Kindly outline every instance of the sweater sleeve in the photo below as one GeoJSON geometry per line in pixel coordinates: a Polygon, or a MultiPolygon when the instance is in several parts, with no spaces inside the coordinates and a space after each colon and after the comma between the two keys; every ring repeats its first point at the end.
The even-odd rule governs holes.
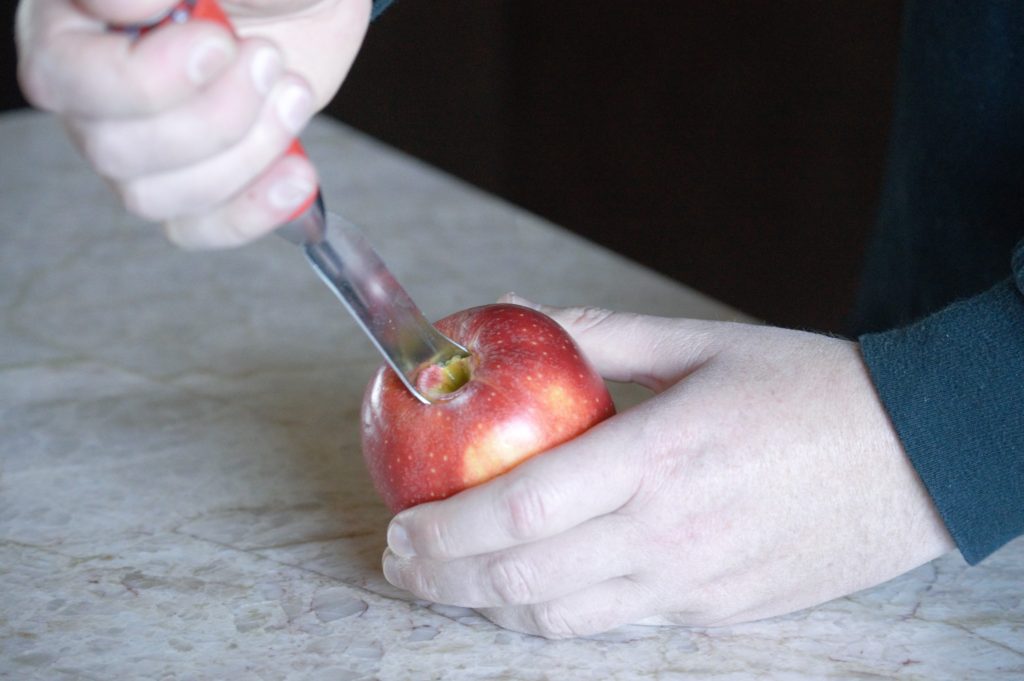
{"type": "Polygon", "coordinates": [[[372,0],[371,20],[375,20],[392,4],[394,0],[372,0]]]}
{"type": "Polygon", "coordinates": [[[1024,241],[1018,242],[1012,257],[1013,275],[984,293],[956,303],[905,328],[861,336],[861,350],[877,390],[910,459],[966,561],[975,564],[1024,531],[1024,241]]]}

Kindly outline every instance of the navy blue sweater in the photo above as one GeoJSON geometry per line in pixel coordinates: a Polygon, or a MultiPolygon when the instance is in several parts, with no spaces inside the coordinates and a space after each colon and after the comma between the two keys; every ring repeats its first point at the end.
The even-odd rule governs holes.
{"type": "Polygon", "coordinates": [[[388,6],[392,4],[393,0],[373,0],[373,3],[371,15],[371,20],[377,18],[388,6]]]}
{"type": "Polygon", "coordinates": [[[871,247],[854,322],[859,331],[862,353],[901,441],[966,561],[976,563],[1024,531],[1024,120],[1024,3],[1012,0],[909,0],[905,6],[899,77],[886,178],[875,239],[871,247]]]}

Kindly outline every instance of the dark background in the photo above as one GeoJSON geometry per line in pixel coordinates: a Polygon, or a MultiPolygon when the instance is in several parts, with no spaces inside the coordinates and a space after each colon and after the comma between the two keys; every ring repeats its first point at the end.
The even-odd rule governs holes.
{"type": "MultiPolygon", "coordinates": [[[[348,123],[672,277],[774,324],[838,331],[854,296],[863,249],[874,218],[883,163],[899,32],[900,0],[674,1],[599,2],[579,0],[399,0],[372,28],[356,65],[329,112],[348,123]]],[[[13,79],[13,42],[6,40],[1,55],[0,108],[24,105],[13,79]]],[[[12,26],[13,7],[4,3],[6,25],[12,26]]]]}

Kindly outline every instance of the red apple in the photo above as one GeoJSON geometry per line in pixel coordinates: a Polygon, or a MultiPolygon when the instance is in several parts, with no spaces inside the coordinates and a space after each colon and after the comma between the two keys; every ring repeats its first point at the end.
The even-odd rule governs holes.
{"type": "Polygon", "coordinates": [[[368,385],[362,405],[362,450],[375,487],[388,506],[396,512],[423,502],[442,499],[501,474],[527,458],[573,438],[614,413],[614,405],[601,377],[593,370],[567,332],[552,319],[532,309],[507,303],[472,308],[446,317],[435,326],[468,350],[470,356],[453,360],[446,365],[428,365],[417,375],[416,386],[435,401],[426,405],[411,394],[390,369],[382,365],[368,385]]]}

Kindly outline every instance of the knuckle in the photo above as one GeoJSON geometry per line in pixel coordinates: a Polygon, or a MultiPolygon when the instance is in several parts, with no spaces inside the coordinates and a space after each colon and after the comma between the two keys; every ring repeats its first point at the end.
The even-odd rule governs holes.
{"type": "Polygon", "coordinates": [[[428,570],[420,569],[412,569],[408,580],[410,584],[409,590],[419,597],[432,602],[438,602],[442,601],[442,594],[439,581],[434,573],[428,570]]]}
{"type": "Polygon", "coordinates": [[[606,309],[595,307],[578,307],[566,309],[561,313],[564,318],[564,325],[579,333],[585,333],[592,330],[605,322],[616,313],[606,309]]]}
{"type": "Polygon", "coordinates": [[[529,603],[535,599],[538,591],[537,587],[536,570],[528,562],[521,559],[508,556],[502,556],[492,560],[486,567],[488,581],[493,592],[502,605],[517,605],[529,603]]]}
{"type": "Polygon", "coordinates": [[[716,347],[717,334],[712,327],[695,324],[677,325],[674,320],[669,320],[669,326],[664,329],[662,333],[648,334],[640,334],[641,339],[646,335],[649,339],[647,353],[653,357],[674,357],[692,367],[698,367],[710,359],[717,352],[716,347]]]}
{"type": "Polygon", "coordinates": [[[530,607],[530,615],[534,625],[535,632],[542,637],[550,639],[562,639],[575,637],[581,634],[576,624],[573,617],[564,607],[555,602],[547,602],[530,607]]]}
{"type": "Polygon", "coordinates": [[[503,496],[503,516],[506,531],[511,538],[518,540],[528,540],[542,535],[552,512],[552,504],[551,495],[546,486],[537,479],[529,477],[523,477],[518,479],[509,486],[503,496]]]}
{"type": "Polygon", "coordinates": [[[441,559],[449,559],[459,556],[459,543],[457,538],[450,529],[449,524],[425,518],[419,525],[419,533],[415,527],[410,527],[410,535],[420,534],[424,540],[417,545],[427,557],[441,559]]]}

